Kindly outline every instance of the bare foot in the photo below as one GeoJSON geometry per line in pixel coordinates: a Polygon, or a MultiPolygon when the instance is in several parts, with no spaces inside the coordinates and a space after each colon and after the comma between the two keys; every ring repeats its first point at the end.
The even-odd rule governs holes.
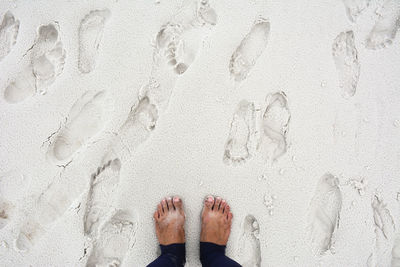
{"type": "Polygon", "coordinates": [[[184,228],[185,216],[183,208],[182,201],[179,197],[174,197],[173,199],[169,198],[164,199],[157,205],[157,209],[154,214],[156,233],[158,240],[161,245],[166,245],[180,243],[185,243],[185,233],[184,228]]]}
{"type": "Polygon", "coordinates": [[[202,227],[200,239],[201,242],[209,242],[214,243],[218,245],[226,245],[230,234],[231,228],[231,224],[233,215],[230,211],[230,208],[226,201],[217,196],[215,199],[211,196],[208,196],[205,201],[202,213],[202,227]]]}

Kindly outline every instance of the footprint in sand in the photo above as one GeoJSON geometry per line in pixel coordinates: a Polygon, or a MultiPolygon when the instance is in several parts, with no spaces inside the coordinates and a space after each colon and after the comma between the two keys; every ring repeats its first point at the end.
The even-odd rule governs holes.
{"type": "Polygon", "coordinates": [[[82,19],[79,30],[79,57],[78,64],[79,70],[83,73],[88,73],[94,70],[99,52],[99,48],[103,35],[104,27],[107,21],[111,17],[111,12],[107,9],[102,10],[93,10],[82,19]]]}
{"type": "MultiPolygon", "coordinates": [[[[19,227],[18,234],[14,244],[15,249],[21,251],[29,251],[38,242],[57,220],[61,218],[79,196],[85,190],[85,181],[79,180],[83,177],[77,177],[76,171],[72,170],[74,177],[70,177],[70,173],[52,182],[33,203],[32,208],[29,213],[25,214],[22,222],[19,227]]],[[[78,207],[74,209],[80,209],[80,203],[78,207]]]]}
{"type": "Polygon", "coordinates": [[[109,152],[104,158],[103,162],[118,157],[122,158],[121,154],[125,151],[129,153],[135,149],[149,137],[151,132],[155,128],[159,115],[167,108],[172,91],[174,88],[178,75],[182,74],[191,66],[197,55],[201,45],[211,26],[216,24],[217,20],[217,16],[215,12],[209,5],[208,1],[192,1],[181,8],[178,13],[174,15],[171,21],[162,26],[156,37],[154,46],[153,59],[153,65],[148,84],[142,87],[139,94],[138,101],[132,108],[123,126],[119,129],[118,134],[111,143],[109,152]]]}
{"type": "Polygon", "coordinates": [[[57,23],[49,23],[51,24],[39,26],[36,39],[32,47],[27,52],[29,55],[29,63],[24,68],[7,86],[4,92],[4,97],[7,102],[12,103],[17,103],[37,93],[44,94],[49,86],[53,84],[56,79],[63,71],[66,53],[63,47],[59,32],[59,27],[57,23]]]}
{"type": "Polygon", "coordinates": [[[89,192],[88,193],[86,203],[86,208],[84,218],[84,234],[92,238],[97,236],[101,225],[103,224],[105,219],[109,218],[110,213],[113,211],[114,202],[117,187],[119,183],[119,172],[121,167],[121,163],[119,159],[114,160],[109,162],[101,167],[99,167],[96,173],[92,174],[90,182],[89,192]]]}
{"type": "Polygon", "coordinates": [[[129,154],[148,138],[155,127],[160,114],[167,108],[171,94],[174,88],[178,75],[183,74],[192,64],[195,59],[203,40],[209,31],[209,26],[215,25],[217,21],[217,15],[206,0],[201,1],[192,1],[186,4],[173,16],[172,20],[162,26],[157,34],[154,45],[153,58],[153,64],[149,80],[147,84],[141,88],[138,99],[138,102],[133,105],[127,119],[119,130],[117,135],[111,143],[109,151],[104,157],[103,163],[118,157],[123,158],[123,153],[127,152],[129,154]]]}
{"type": "Polygon", "coordinates": [[[343,0],[343,2],[345,6],[346,13],[350,21],[355,22],[360,14],[366,9],[369,5],[370,0],[343,0]]]}
{"type": "Polygon", "coordinates": [[[126,211],[119,210],[113,215],[111,219],[104,224],[101,229],[98,238],[94,241],[93,248],[86,264],[87,267],[102,266],[121,266],[128,251],[135,243],[135,237],[138,225],[138,217],[130,214],[126,211]]]}
{"type": "Polygon", "coordinates": [[[111,99],[107,95],[105,91],[102,91],[97,93],[89,91],[83,94],[81,98],[77,100],[70,110],[67,122],[63,128],[59,130],[58,134],[51,140],[47,155],[51,159],[60,164],[71,161],[75,153],[90,142],[96,134],[100,132],[105,126],[109,120],[109,117],[112,112],[113,108],[111,99]]]}
{"type": "Polygon", "coordinates": [[[367,262],[367,266],[370,267],[389,266],[390,256],[395,235],[395,226],[393,218],[390,212],[386,207],[382,199],[380,199],[377,195],[373,195],[373,199],[371,204],[373,212],[373,217],[375,225],[375,246],[373,251],[369,257],[367,262]]]}
{"type": "Polygon", "coordinates": [[[239,263],[244,267],[261,267],[261,254],[259,236],[259,226],[258,222],[253,215],[247,215],[244,219],[242,226],[242,233],[239,238],[238,245],[238,253],[239,263]]]}
{"type": "Polygon", "coordinates": [[[358,53],[354,41],[354,35],[353,31],[341,32],[337,37],[336,37],[332,46],[332,53],[335,64],[338,74],[340,87],[343,89],[343,97],[348,98],[355,94],[359,78],[360,72],[360,64],[358,58],[358,53]]]}
{"type": "Polygon", "coordinates": [[[135,108],[131,110],[127,120],[125,122],[122,127],[122,129],[129,128],[133,127],[133,125],[140,125],[144,130],[148,131],[152,131],[155,127],[158,117],[158,112],[157,108],[154,104],[150,103],[149,97],[145,96],[140,100],[135,108]]]}
{"type": "Polygon", "coordinates": [[[129,155],[141,144],[146,141],[155,127],[158,119],[158,110],[156,106],[150,102],[149,98],[146,96],[137,101],[139,102],[133,106],[126,120],[117,132],[118,134],[111,140],[109,150],[104,156],[102,162],[105,163],[116,158],[124,158],[129,155]]]}
{"type": "Polygon", "coordinates": [[[392,44],[398,30],[400,26],[400,1],[396,0],[386,0],[380,8],[376,11],[378,18],[374,26],[368,36],[366,40],[366,48],[371,49],[377,49],[384,48],[392,44]]]}
{"type": "Polygon", "coordinates": [[[266,108],[262,118],[261,127],[261,137],[258,145],[258,149],[260,149],[266,158],[269,163],[271,164],[284,154],[286,153],[287,149],[287,142],[286,137],[290,120],[291,115],[288,106],[287,95],[283,92],[276,92],[278,93],[271,94],[266,97],[266,108]]]}
{"type": "Polygon", "coordinates": [[[179,13],[175,16],[173,20],[162,26],[156,37],[155,46],[155,50],[153,58],[155,65],[159,65],[163,62],[167,63],[172,68],[176,74],[181,75],[187,70],[194,61],[198,53],[200,46],[209,26],[217,25],[217,15],[214,9],[211,8],[207,0],[203,1],[193,1],[188,5],[182,8],[179,13]],[[195,16],[192,15],[194,10],[195,16]]]}
{"type": "Polygon", "coordinates": [[[397,234],[397,235],[394,241],[392,250],[392,254],[391,267],[400,267],[400,234],[397,234]]]}
{"type": "Polygon", "coordinates": [[[229,135],[226,143],[225,148],[223,159],[224,163],[229,164],[236,164],[243,163],[250,158],[252,153],[254,150],[253,146],[254,142],[255,132],[255,110],[254,103],[249,102],[243,99],[238,105],[232,119],[229,135]]]}
{"type": "Polygon", "coordinates": [[[4,14],[2,22],[0,26],[0,61],[9,53],[14,45],[15,45],[18,34],[20,24],[19,20],[15,20],[13,14],[9,11],[4,14]]]}
{"type": "Polygon", "coordinates": [[[339,224],[341,207],[342,205],[342,195],[339,186],[339,180],[329,172],[321,177],[317,185],[315,193],[310,203],[308,219],[308,230],[310,234],[312,248],[314,253],[319,256],[330,250],[334,242],[333,235],[339,224]]]}
{"type": "Polygon", "coordinates": [[[255,21],[250,31],[241,42],[237,48],[232,55],[229,65],[229,69],[231,76],[235,81],[239,82],[245,80],[247,76],[265,49],[267,45],[270,29],[270,24],[265,18],[260,18],[255,21]]]}

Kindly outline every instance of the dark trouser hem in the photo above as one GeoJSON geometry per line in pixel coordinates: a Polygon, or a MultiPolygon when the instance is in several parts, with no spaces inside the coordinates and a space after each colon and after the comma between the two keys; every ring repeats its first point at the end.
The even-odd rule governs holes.
{"type": "Polygon", "coordinates": [[[160,245],[161,251],[161,255],[154,261],[147,266],[149,267],[183,267],[185,263],[186,259],[185,254],[185,242],[180,244],[160,245]]]}
{"type": "Polygon", "coordinates": [[[203,267],[240,267],[241,265],[226,256],[225,257],[225,252],[226,246],[223,246],[208,242],[200,242],[200,260],[203,267]]]}

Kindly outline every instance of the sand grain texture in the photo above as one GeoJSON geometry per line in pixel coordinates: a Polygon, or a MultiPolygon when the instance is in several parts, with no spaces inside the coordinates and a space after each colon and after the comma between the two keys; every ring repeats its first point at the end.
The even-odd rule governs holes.
{"type": "Polygon", "coordinates": [[[186,214],[187,266],[200,267],[199,252],[200,214],[204,197],[210,194],[227,199],[233,213],[232,232],[225,253],[245,266],[399,266],[400,192],[400,79],[399,0],[382,0],[298,1],[294,4],[287,1],[193,0],[120,0],[116,1],[40,0],[34,1],[0,1],[0,266],[146,266],[159,254],[152,215],[162,197],[178,195],[183,199],[186,214]]]}

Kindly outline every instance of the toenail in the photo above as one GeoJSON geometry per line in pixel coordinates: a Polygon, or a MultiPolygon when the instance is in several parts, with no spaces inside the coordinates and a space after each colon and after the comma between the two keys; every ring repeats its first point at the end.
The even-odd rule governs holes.
{"type": "Polygon", "coordinates": [[[208,202],[212,202],[213,201],[212,197],[208,197],[207,200],[208,202]]]}

